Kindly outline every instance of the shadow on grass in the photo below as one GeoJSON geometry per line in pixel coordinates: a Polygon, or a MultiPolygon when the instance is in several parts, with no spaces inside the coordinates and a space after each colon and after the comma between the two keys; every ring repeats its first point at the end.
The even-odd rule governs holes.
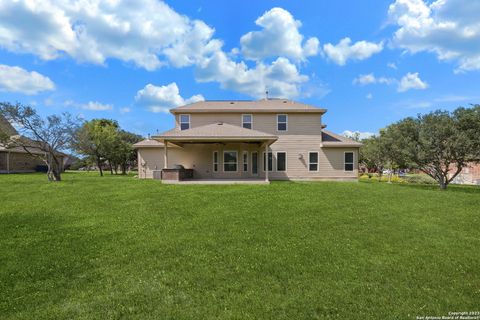
{"type": "MultiPolygon", "coordinates": [[[[480,196],[480,188],[479,186],[471,185],[449,185],[445,191],[446,192],[458,192],[462,193],[479,194],[480,196]]],[[[436,191],[443,192],[439,187],[438,185],[432,184],[415,184],[399,183],[395,185],[397,185],[401,187],[408,188],[423,190],[432,191],[436,191]]]]}

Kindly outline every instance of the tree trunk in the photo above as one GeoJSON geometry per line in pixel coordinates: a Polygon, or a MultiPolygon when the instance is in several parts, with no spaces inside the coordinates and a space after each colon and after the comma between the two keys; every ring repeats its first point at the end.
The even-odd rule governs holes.
{"type": "Polygon", "coordinates": [[[446,190],[448,185],[447,178],[442,175],[441,175],[439,180],[439,184],[440,190],[446,190]]]}
{"type": "Polygon", "coordinates": [[[103,176],[103,170],[101,164],[100,158],[98,156],[96,160],[97,166],[99,168],[100,176],[104,177],[103,176]]]}
{"type": "Polygon", "coordinates": [[[108,161],[110,172],[112,176],[113,174],[113,169],[111,161],[108,161]]]}

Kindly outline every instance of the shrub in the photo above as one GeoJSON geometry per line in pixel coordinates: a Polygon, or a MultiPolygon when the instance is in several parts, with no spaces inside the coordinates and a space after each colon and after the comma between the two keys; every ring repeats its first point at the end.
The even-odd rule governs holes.
{"type": "Polygon", "coordinates": [[[406,182],[416,184],[435,184],[437,183],[434,179],[429,176],[425,174],[412,174],[405,176],[404,179],[406,182]]]}

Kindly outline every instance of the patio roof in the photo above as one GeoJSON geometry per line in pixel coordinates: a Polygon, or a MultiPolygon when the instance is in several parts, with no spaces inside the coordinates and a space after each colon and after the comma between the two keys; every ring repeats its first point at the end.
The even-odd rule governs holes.
{"type": "Polygon", "coordinates": [[[278,140],[277,136],[267,133],[255,130],[249,129],[225,123],[220,122],[218,123],[210,124],[185,130],[174,129],[163,133],[153,137],[155,139],[162,141],[197,142],[210,142],[223,141],[236,142],[234,141],[243,142],[250,142],[261,141],[272,142],[278,140]]]}

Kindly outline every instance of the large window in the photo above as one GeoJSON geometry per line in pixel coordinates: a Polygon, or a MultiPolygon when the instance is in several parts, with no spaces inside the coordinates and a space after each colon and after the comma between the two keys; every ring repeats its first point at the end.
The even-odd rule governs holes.
{"type": "Polygon", "coordinates": [[[288,127],[288,116],[285,114],[278,114],[277,117],[277,131],[287,131],[288,127]]]}
{"type": "MultiPolygon", "coordinates": [[[[273,171],[273,157],[272,152],[268,152],[268,171],[273,171]]],[[[263,154],[263,171],[266,171],[266,162],[265,151],[263,154]]]]}
{"type": "Polygon", "coordinates": [[[244,172],[248,172],[248,151],[243,151],[243,170],[244,172]]]}
{"type": "Polygon", "coordinates": [[[186,114],[181,114],[180,117],[180,129],[182,130],[186,130],[190,128],[190,115],[186,114]]]}
{"type": "Polygon", "coordinates": [[[213,172],[218,172],[218,151],[214,151],[213,154],[213,172]]]}
{"type": "Polygon", "coordinates": [[[352,152],[345,152],[344,157],[344,170],[347,171],[353,171],[354,169],[354,153],[352,152]]]}
{"type": "Polygon", "coordinates": [[[318,152],[309,152],[309,171],[318,171],[318,152]]]}
{"type": "Polygon", "coordinates": [[[286,152],[277,152],[276,155],[277,165],[276,170],[279,171],[286,171],[286,152]]]}
{"type": "Polygon", "coordinates": [[[224,171],[227,172],[236,172],[237,170],[237,151],[224,151],[223,157],[223,161],[224,171]]]}
{"type": "Polygon", "coordinates": [[[252,129],[253,125],[253,116],[250,114],[243,114],[242,117],[242,126],[243,128],[252,129]]]}

